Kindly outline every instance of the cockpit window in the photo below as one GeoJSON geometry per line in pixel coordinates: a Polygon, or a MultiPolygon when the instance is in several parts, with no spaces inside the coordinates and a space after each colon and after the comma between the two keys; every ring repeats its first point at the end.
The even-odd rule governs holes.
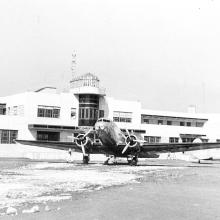
{"type": "Polygon", "coordinates": [[[96,121],[100,122],[110,122],[110,120],[108,119],[101,118],[96,121]]]}
{"type": "Polygon", "coordinates": [[[103,122],[109,122],[111,121],[107,119],[103,119],[103,122]]]}

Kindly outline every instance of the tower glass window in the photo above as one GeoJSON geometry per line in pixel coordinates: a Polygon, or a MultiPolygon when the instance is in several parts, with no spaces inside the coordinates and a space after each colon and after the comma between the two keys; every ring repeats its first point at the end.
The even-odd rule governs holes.
{"type": "Polygon", "coordinates": [[[79,112],[82,114],[79,114],[79,126],[94,126],[94,125],[98,118],[99,106],[99,97],[98,95],[84,94],[80,94],[79,97],[79,112]]]}

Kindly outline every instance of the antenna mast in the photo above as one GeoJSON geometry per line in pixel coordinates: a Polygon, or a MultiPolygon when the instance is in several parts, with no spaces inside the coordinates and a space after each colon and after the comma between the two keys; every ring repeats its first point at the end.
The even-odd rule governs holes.
{"type": "Polygon", "coordinates": [[[72,55],[71,67],[72,79],[73,79],[76,74],[76,53],[74,50],[74,53],[72,55]]]}

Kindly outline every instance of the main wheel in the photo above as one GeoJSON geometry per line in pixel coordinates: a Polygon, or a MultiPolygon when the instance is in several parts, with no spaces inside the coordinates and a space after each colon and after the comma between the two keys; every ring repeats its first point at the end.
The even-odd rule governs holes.
{"type": "Polygon", "coordinates": [[[138,161],[138,158],[136,156],[134,157],[129,161],[129,165],[134,166],[136,166],[138,161]]]}
{"type": "Polygon", "coordinates": [[[83,156],[83,164],[88,164],[89,160],[89,156],[83,156]]]}
{"type": "Polygon", "coordinates": [[[105,162],[104,160],[104,165],[109,165],[109,160],[108,158],[105,162]]]}

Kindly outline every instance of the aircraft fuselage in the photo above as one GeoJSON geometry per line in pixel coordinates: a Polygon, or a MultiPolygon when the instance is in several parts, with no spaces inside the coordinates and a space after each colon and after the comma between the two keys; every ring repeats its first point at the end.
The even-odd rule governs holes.
{"type": "Polygon", "coordinates": [[[96,133],[98,137],[102,143],[103,145],[111,147],[117,147],[120,143],[124,143],[125,141],[125,139],[121,131],[115,123],[111,121],[103,119],[101,122],[101,120],[96,122],[95,127],[96,133]]]}

